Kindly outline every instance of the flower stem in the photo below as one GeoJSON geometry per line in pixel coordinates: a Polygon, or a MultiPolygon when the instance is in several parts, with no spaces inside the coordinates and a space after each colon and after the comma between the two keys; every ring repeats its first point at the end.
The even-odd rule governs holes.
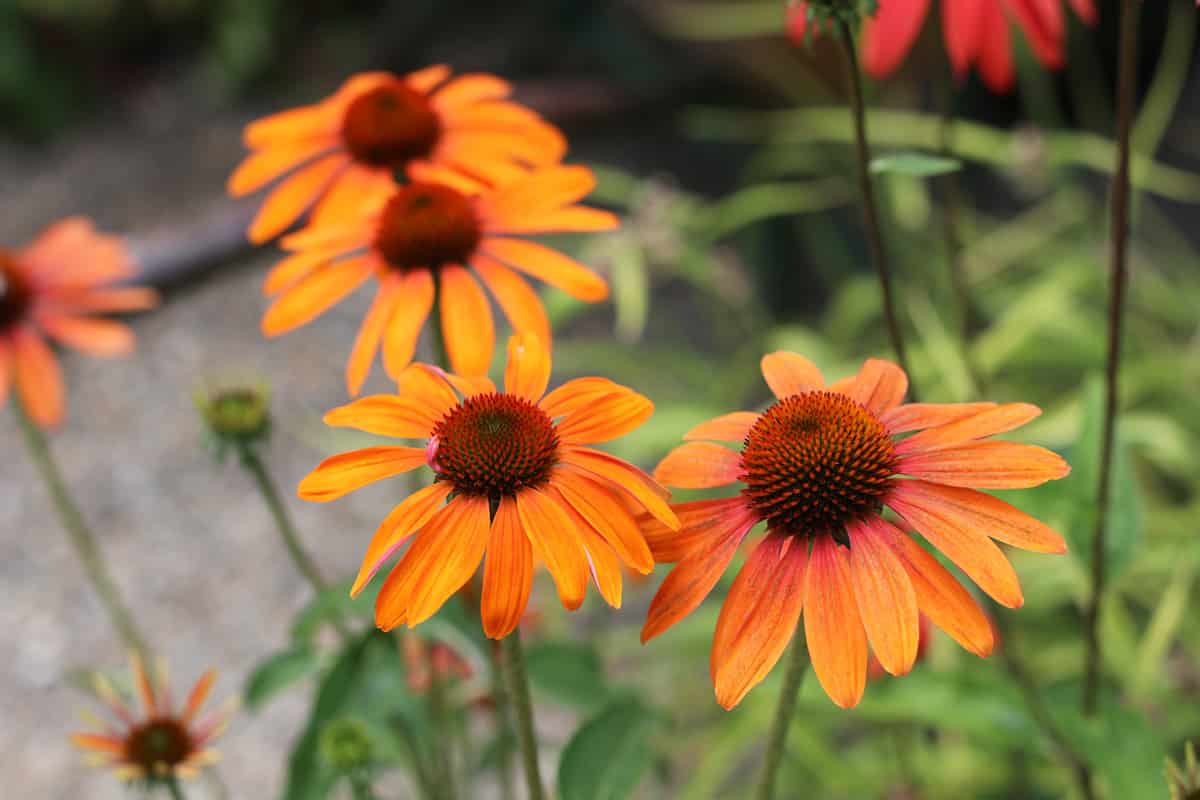
{"type": "Polygon", "coordinates": [[[106,611],[124,646],[146,659],[150,653],[148,646],[107,567],[98,544],[71,495],[50,450],[46,435],[28,415],[19,397],[15,392],[11,403],[31,457],[47,487],[62,524],[91,583],[106,611]]]}
{"type": "Polygon", "coordinates": [[[1118,154],[1111,199],[1110,244],[1110,284],[1105,406],[1098,483],[1095,527],[1091,545],[1091,594],[1085,617],[1087,647],[1083,699],[1083,714],[1091,716],[1097,710],[1100,675],[1103,657],[1099,626],[1100,608],[1107,581],[1106,549],[1113,455],[1118,402],[1118,387],[1125,291],[1128,282],[1127,249],[1129,227],[1130,177],[1130,146],[1135,102],[1139,3],[1135,0],[1123,0],[1121,5],[1118,72],[1117,141],[1118,154]]]}
{"type": "Polygon", "coordinates": [[[807,649],[798,631],[791,645],[787,668],[781,689],[776,710],[768,736],[764,767],[756,796],[757,800],[773,800],[778,770],[783,758],[788,731],[793,717],[799,687],[808,666],[807,649]]]}
{"type": "Polygon", "coordinates": [[[850,99],[854,126],[858,180],[862,203],[862,212],[872,259],[875,266],[880,286],[884,316],[892,346],[900,366],[910,377],[910,395],[914,401],[917,393],[911,386],[912,375],[901,330],[892,286],[890,268],[879,220],[878,206],[870,170],[871,157],[866,127],[866,117],[861,75],[852,28],[846,20],[838,19],[838,38],[850,87],[850,99]]]}
{"type": "Polygon", "coordinates": [[[177,778],[173,777],[164,782],[172,800],[185,800],[185,794],[177,778]]]}
{"type": "Polygon", "coordinates": [[[433,641],[424,642],[425,649],[426,667],[429,671],[429,707],[434,729],[433,748],[434,781],[438,789],[438,796],[447,800],[453,800],[456,795],[451,759],[452,755],[450,724],[448,713],[446,683],[443,676],[439,674],[433,641]]]}
{"type": "Polygon", "coordinates": [[[499,642],[492,642],[492,646],[489,650],[489,665],[492,675],[492,696],[498,743],[498,762],[499,780],[502,800],[514,800],[515,796],[513,776],[512,751],[509,738],[511,729],[511,704],[503,673],[503,645],[499,642]]]}
{"type": "Polygon", "coordinates": [[[539,768],[537,740],[535,734],[528,682],[525,670],[523,653],[518,630],[501,640],[504,671],[515,714],[517,736],[522,755],[529,800],[546,800],[539,768]]]}

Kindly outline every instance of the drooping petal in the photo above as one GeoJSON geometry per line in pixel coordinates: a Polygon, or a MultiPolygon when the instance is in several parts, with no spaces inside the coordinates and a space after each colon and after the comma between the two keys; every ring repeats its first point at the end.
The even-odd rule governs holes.
{"type": "Polygon", "coordinates": [[[317,502],[330,502],[373,482],[405,473],[425,465],[427,456],[425,448],[383,446],[363,449],[340,454],[326,459],[312,472],[301,481],[298,488],[298,496],[306,500],[317,502]]]}
{"type": "Polygon", "coordinates": [[[908,386],[908,378],[900,367],[890,362],[874,358],[866,360],[846,394],[877,416],[897,406],[902,402],[908,386]]]}
{"type": "Polygon", "coordinates": [[[733,442],[740,442],[744,441],[750,430],[758,420],[759,414],[752,412],[740,411],[726,414],[699,425],[687,432],[682,439],[686,441],[711,440],[733,442]]]}
{"type": "Polygon", "coordinates": [[[864,68],[873,78],[884,78],[892,74],[905,59],[917,37],[926,18],[930,0],[883,0],[875,15],[865,20],[862,34],[863,48],[862,59],[864,68]]]}
{"type": "Polygon", "coordinates": [[[996,402],[979,402],[977,403],[943,404],[927,403],[910,403],[897,406],[878,416],[891,436],[912,431],[942,426],[996,407],[996,402]]]}
{"type": "Polygon", "coordinates": [[[614,550],[589,521],[580,514],[576,508],[566,501],[560,490],[552,485],[546,489],[547,495],[553,498],[572,520],[587,562],[590,575],[605,602],[613,608],[621,608],[623,590],[621,564],[614,550]]]}
{"type": "Polygon", "coordinates": [[[609,489],[577,472],[567,469],[556,469],[553,473],[551,482],[559,491],[566,503],[572,506],[615,550],[619,557],[635,570],[643,574],[651,572],[654,565],[654,558],[639,528],[637,521],[609,489]]]}
{"type": "Polygon", "coordinates": [[[533,564],[532,547],[524,532],[514,498],[505,496],[500,500],[492,527],[485,561],[481,605],[481,618],[485,634],[492,639],[501,639],[515,631],[525,611],[527,605],[533,578],[533,564]]]}
{"type": "Polygon", "coordinates": [[[693,501],[672,505],[680,524],[679,530],[669,528],[654,518],[647,515],[640,520],[642,532],[656,563],[671,563],[680,561],[697,551],[708,547],[721,530],[747,523],[751,527],[759,521],[759,517],[742,495],[728,498],[693,501]]]}
{"type": "Polygon", "coordinates": [[[273,238],[291,226],[313,203],[339,172],[348,162],[348,156],[342,153],[335,153],[319,159],[292,174],[269,194],[257,214],[248,232],[250,241],[255,244],[261,244],[273,238]]]}
{"type": "Polygon", "coordinates": [[[370,395],[327,412],[322,421],[332,427],[349,427],[382,436],[406,439],[428,439],[439,419],[431,410],[414,402],[390,395],[370,395]]]}
{"type": "Polygon", "coordinates": [[[1064,539],[1051,528],[1006,502],[988,494],[969,489],[939,485],[917,480],[896,481],[893,492],[908,502],[921,507],[926,513],[938,517],[944,524],[983,535],[1022,549],[1043,553],[1060,554],[1067,552],[1067,545],[1064,539]]]}
{"type": "Polygon", "coordinates": [[[1036,487],[1051,480],[1060,479],[1070,473],[1070,467],[1062,457],[1052,451],[1037,446],[1003,441],[982,441],[944,447],[938,450],[916,453],[900,458],[897,464],[897,472],[941,484],[981,489],[1012,489],[1036,487]]]}
{"type": "Polygon", "coordinates": [[[351,597],[357,596],[382,566],[410,536],[427,523],[442,505],[453,489],[449,483],[436,482],[415,492],[394,508],[379,526],[367,548],[358,574],[351,590],[351,597]]]}
{"type": "Polygon", "coordinates": [[[732,708],[769,673],[792,639],[797,627],[805,597],[803,589],[808,561],[806,541],[776,532],[767,536],[753,551],[735,580],[721,609],[713,639],[710,666],[717,702],[726,709],[732,708]]]}
{"type": "Polygon", "coordinates": [[[976,414],[920,432],[898,443],[895,448],[897,456],[926,451],[988,437],[1015,429],[1040,416],[1042,410],[1036,406],[1025,403],[1010,403],[981,411],[976,414]]]}
{"type": "Polygon", "coordinates": [[[266,336],[276,336],[286,333],[311,321],[342,300],[362,285],[371,275],[374,269],[374,259],[364,256],[326,265],[301,280],[281,295],[267,311],[262,320],[261,327],[266,336]]]}
{"type": "Polygon", "coordinates": [[[434,281],[429,269],[411,270],[403,276],[398,290],[396,307],[384,334],[383,349],[385,372],[395,380],[401,372],[412,360],[421,330],[432,309],[435,295],[434,281]]]}
{"type": "Polygon", "coordinates": [[[678,529],[680,524],[665,499],[666,492],[656,481],[636,467],[604,452],[581,446],[564,446],[561,458],[564,462],[613,484],[626,492],[653,516],[669,528],[678,529]]]}
{"type": "Polygon", "coordinates": [[[867,638],[853,590],[849,553],[828,535],[819,535],[814,539],[804,587],[805,627],[808,648],[814,673],[832,701],[841,708],[851,708],[859,703],[865,688],[867,660],[867,638]]]}
{"type": "Polygon", "coordinates": [[[873,652],[885,670],[892,675],[903,675],[911,670],[917,656],[919,640],[919,615],[917,598],[910,579],[902,564],[875,530],[875,516],[846,525],[850,540],[850,565],[856,603],[873,652]]]}
{"type": "Polygon", "coordinates": [[[654,474],[656,480],[665,485],[679,488],[696,489],[719,487],[738,481],[743,471],[741,454],[724,446],[709,442],[689,442],[675,448],[659,463],[654,474]]]}
{"type": "Polygon", "coordinates": [[[641,426],[653,413],[655,405],[647,398],[634,392],[627,391],[615,394],[603,396],[565,417],[556,428],[561,441],[571,444],[589,444],[609,441],[627,434],[641,426]]]}
{"type": "Polygon", "coordinates": [[[346,383],[349,396],[356,396],[360,391],[378,352],[381,341],[399,301],[399,281],[389,276],[380,282],[380,286],[356,337],[346,369],[346,383]]]}
{"type": "Polygon", "coordinates": [[[600,302],[608,298],[608,286],[604,279],[582,264],[567,256],[537,243],[523,240],[489,237],[484,239],[481,246],[485,253],[566,293],[585,302],[600,302]]]}
{"type": "Polygon", "coordinates": [[[549,344],[551,340],[551,327],[540,297],[521,276],[493,259],[481,254],[477,254],[471,258],[471,266],[477,271],[507,317],[514,331],[528,331],[537,335],[540,340],[549,344]]]}
{"type": "Polygon", "coordinates": [[[469,376],[486,374],[490,365],[494,344],[495,334],[490,304],[482,289],[466,269],[458,265],[446,265],[439,270],[439,286],[441,293],[441,326],[452,368],[456,373],[469,376]]]}
{"type": "Polygon", "coordinates": [[[781,400],[796,394],[822,388],[826,385],[822,373],[811,361],[797,354],[785,351],[778,351],[765,355],[761,360],[761,370],[765,380],[777,398],[781,400]]]}
{"type": "Polygon", "coordinates": [[[587,558],[574,530],[575,526],[565,510],[553,499],[536,489],[526,488],[516,496],[516,503],[522,526],[535,551],[545,564],[555,582],[561,603],[569,610],[577,610],[585,598],[589,572],[587,558]]]}
{"type": "Polygon", "coordinates": [[[54,427],[61,423],[65,414],[65,393],[61,368],[51,349],[38,334],[26,326],[21,326],[12,335],[14,371],[18,395],[29,416],[43,428],[54,427]]]}
{"type": "Polygon", "coordinates": [[[505,391],[536,403],[542,398],[549,381],[551,370],[551,357],[547,345],[534,334],[527,332],[514,334],[508,341],[508,360],[505,373],[505,391]]]}

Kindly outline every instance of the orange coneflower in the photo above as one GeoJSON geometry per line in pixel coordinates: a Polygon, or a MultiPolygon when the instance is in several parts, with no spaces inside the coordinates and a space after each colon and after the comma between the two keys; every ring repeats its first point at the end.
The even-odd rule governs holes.
{"type": "Polygon", "coordinates": [[[692,612],[710,592],[753,526],[766,521],[767,535],[750,554],[723,605],[713,640],[711,668],[718,703],[730,709],[771,670],[791,639],[804,607],[805,632],[813,669],[828,695],[842,708],[857,705],[864,688],[869,644],[885,669],[896,676],[910,671],[917,654],[920,612],[970,651],[985,657],[994,647],[990,621],[969,594],[929,552],[880,513],[885,505],[942,552],[999,604],[1017,608],[1023,601],[1016,573],[992,539],[1037,552],[1063,553],[1067,546],[1056,532],[1007,503],[976,490],[1031,487],[1068,475],[1069,467],[1059,455],[1037,446],[984,439],[1028,423],[1041,412],[1031,404],[901,404],[909,383],[902,369],[886,361],[868,359],[856,376],[826,387],[820,371],[802,356],[778,351],[763,358],[762,372],[778,400],[763,413],[736,412],[696,427],[661,463],[654,475],[667,486],[705,489],[743,482],[739,496],[685,503],[674,507],[683,525],[677,534],[648,521],[644,529],[657,561],[679,562],[655,596],[641,637],[646,642],[692,612]],[[743,441],[741,453],[713,441],[743,441]]]}
{"type": "Polygon", "coordinates": [[[96,692],[113,714],[111,721],[92,720],[103,732],[73,734],[70,739],[77,747],[87,752],[97,765],[114,768],[120,778],[132,781],[171,781],[195,776],[199,768],[217,761],[217,754],[209,746],[223,731],[232,713],[232,704],[227,704],[201,718],[199,714],[217,674],[208,670],[194,685],[180,710],[174,709],[165,669],[160,666],[157,676],[150,675],[139,657],[132,658],[132,678],[141,706],[140,714],[125,702],[107,679],[97,674],[94,683],[96,692]]]}
{"type": "Polygon", "coordinates": [[[289,175],[267,198],[248,232],[252,242],[261,243],[284,231],[316,202],[315,216],[341,217],[353,211],[364,191],[393,183],[395,172],[409,173],[423,165],[435,164],[490,181],[507,180],[523,167],[559,163],[567,147],[562,133],[531,110],[507,100],[512,87],[502,79],[488,74],[466,74],[449,81],[450,68],[438,65],[400,77],[386,72],[363,73],[349,78],[335,94],[316,104],[279,113],[249,124],[244,133],[245,144],[253,150],[228,180],[228,190],[233,197],[249,194],[283,175],[289,175]]]}
{"type": "Polygon", "coordinates": [[[535,553],[553,576],[562,605],[574,611],[584,600],[589,574],[610,606],[621,605],[621,562],[647,573],[654,567],[651,553],[623,499],[630,498],[665,526],[679,525],[660,485],[636,467],[587,445],[611,440],[638,428],[653,412],[652,402],[632,390],[602,378],[578,378],[545,395],[551,368],[550,353],[534,334],[511,337],[503,393],[487,377],[464,378],[418,363],[402,372],[398,396],[382,395],[364,398],[326,414],[326,424],[352,427],[379,435],[425,441],[421,447],[376,447],[338,455],[325,461],[299,484],[301,498],[328,502],[371,482],[428,465],[437,473],[434,484],[409,496],[384,520],[370,544],[351,593],[357,595],[391,555],[412,537],[413,543],[381,588],[376,603],[376,623],[386,631],[404,622],[413,627],[431,616],[474,575],[486,551],[481,602],[483,629],[490,638],[504,638],[516,628],[529,598],[535,553]]]}
{"type": "Polygon", "coordinates": [[[486,373],[494,347],[494,329],[489,303],[477,280],[487,285],[516,331],[529,331],[549,343],[550,327],[538,296],[514,268],[592,303],[606,298],[606,282],[583,265],[550,248],[514,236],[525,234],[606,230],[618,224],[613,214],[575,204],[595,187],[595,177],[588,168],[556,166],[530,173],[496,188],[435,168],[417,169],[418,181],[373,193],[353,221],[319,222],[282,240],[285,248],[295,252],[271,271],[263,291],[279,295],[262,320],[264,334],[283,334],[315,318],[374,276],[379,286],[351,354],[345,374],[350,395],[357,394],[382,343],[384,367],[393,379],[412,360],[420,331],[433,307],[436,286],[440,297],[440,325],[453,370],[466,376],[486,373]]]}
{"type": "Polygon", "coordinates": [[[154,290],[124,286],[109,286],[134,276],[133,263],[121,238],[99,234],[87,218],[69,218],[52,225],[22,250],[10,251],[0,248],[0,407],[4,404],[13,382],[28,414],[43,428],[59,424],[65,415],[64,388],[59,364],[44,337],[94,356],[115,356],[131,352],[135,337],[126,325],[92,316],[97,313],[143,310],[157,303],[154,290]]]}

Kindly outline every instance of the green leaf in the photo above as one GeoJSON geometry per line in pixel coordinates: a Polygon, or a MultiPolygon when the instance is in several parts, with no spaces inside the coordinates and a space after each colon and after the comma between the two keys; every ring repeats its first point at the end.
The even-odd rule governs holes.
{"type": "Polygon", "coordinates": [[[932,177],[956,172],[962,169],[963,165],[959,159],[942,156],[936,156],[918,152],[908,152],[874,158],[869,168],[873,174],[882,174],[889,173],[914,177],[932,177]]]}
{"type": "Polygon", "coordinates": [[[1162,766],[1165,755],[1163,743],[1147,719],[1135,710],[1121,704],[1115,696],[1102,695],[1097,714],[1086,719],[1080,712],[1080,694],[1076,687],[1063,687],[1050,696],[1053,712],[1064,734],[1076,750],[1092,767],[1106,789],[1105,796],[1112,798],[1147,798],[1163,796],[1162,766]]]}
{"type": "Polygon", "coordinates": [[[658,724],[656,717],[636,699],[625,698],[611,704],[580,727],[564,749],[559,765],[558,784],[562,800],[622,800],[632,794],[653,757],[650,738],[658,724]]]}
{"type": "Polygon", "coordinates": [[[526,652],[526,666],[529,679],[533,687],[546,693],[563,703],[585,709],[593,708],[607,699],[608,690],[599,655],[592,645],[583,643],[544,641],[530,646],[526,652]]]}
{"type": "Polygon", "coordinates": [[[291,630],[291,639],[298,644],[310,644],[323,625],[338,619],[349,619],[357,617],[373,621],[373,611],[374,597],[382,582],[376,581],[370,585],[356,598],[350,598],[350,580],[332,586],[317,595],[294,617],[291,630]]]}
{"type": "Polygon", "coordinates": [[[296,646],[272,655],[260,663],[248,678],[244,692],[244,699],[248,710],[256,710],[277,693],[317,670],[320,660],[315,652],[304,646],[296,646]]]}

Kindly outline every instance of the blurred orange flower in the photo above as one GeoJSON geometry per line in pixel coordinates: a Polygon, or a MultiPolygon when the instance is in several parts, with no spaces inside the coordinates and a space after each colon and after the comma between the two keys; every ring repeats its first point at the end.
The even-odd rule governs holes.
{"type": "Polygon", "coordinates": [[[384,367],[394,379],[414,356],[418,337],[433,307],[436,289],[440,294],[440,327],[454,372],[476,376],[487,372],[494,348],[494,328],[490,306],[478,280],[489,288],[516,331],[529,331],[549,343],[550,327],[539,297],[514,268],[591,303],[605,299],[609,290],[604,280],[582,264],[544,245],[514,237],[527,234],[609,230],[619,222],[611,213],[577,205],[595,186],[594,174],[585,167],[554,166],[528,173],[496,189],[436,167],[414,168],[415,182],[374,192],[351,220],[321,221],[283,239],[283,247],[293,253],[269,273],[264,292],[277,296],[261,323],[268,336],[281,335],[316,318],[374,276],[379,288],[352,350],[345,374],[349,393],[356,396],[382,344],[384,367]]]}
{"type": "Polygon", "coordinates": [[[319,502],[334,500],[369,483],[428,465],[437,473],[434,484],[409,496],[388,515],[371,541],[351,593],[357,595],[381,567],[410,537],[414,541],[381,588],[376,603],[376,624],[385,631],[405,622],[411,627],[429,618],[474,575],[486,551],[480,612],[484,630],[490,638],[500,639],[515,630],[528,602],[535,555],[546,564],[565,608],[576,610],[584,601],[589,574],[610,606],[621,606],[621,562],[645,573],[654,568],[651,553],[622,497],[632,498],[667,529],[679,526],[662,487],[636,467],[587,445],[619,438],[640,426],[653,412],[652,402],[632,390],[602,378],[579,378],[546,394],[551,370],[550,353],[534,334],[519,334],[510,338],[503,393],[484,377],[466,378],[416,363],[399,375],[399,394],[367,397],[327,413],[325,423],[396,438],[425,440],[421,447],[375,447],[342,454],[326,460],[299,484],[300,497],[319,502]]]}
{"type": "Polygon", "coordinates": [[[0,406],[4,405],[13,382],[28,413],[43,429],[59,424],[65,416],[64,388],[60,365],[44,338],[95,356],[114,356],[128,354],[134,347],[134,335],[126,325],[92,316],[104,312],[122,312],[152,308],[158,301],[152,289],[110,285],[133,277],[133,263],[121,238],[99,234],[86,218],[68,218],[49,227],[21,251],[0,250],[0,406]]]}
{"type": "Polygon", "coordinates": [[[563,135],[533,111],[507,100],[512,88],[506,81],[488,74],[466,74],[450,80],[451,70],[440,64],[400,77],[383,71],[354,75],[334,94],[317,104],[281,112],[249,124],[244,131],[244,142],[252,151],[228,180],[228,192],[235,197],[255,192],[283,175],[287,176],[267,197],[249,230],[250,241],[261,244],[284,231],[315,203],[315,219],[343,219],[355,209],[363,193],[393,182],[396,171],[411,174],[414,168],[434,164],[492,182],[513,178],[524,167],[559,163],[567,148],[563,135]]]}
{"type": "Polygon", "coordinates": [[[909,383],[902,369],[886,361],[868,359],[857,375],[827,387],[817,367],[796,353],[776,352],[762,359],[762,372],[778,401],[763,413],[735,412],[698,426],[659,465],[654,476],[666,486],[700,489],[743,483],[739,496],[675,505],[682,527],[677,533],[648,520],[643,527],[657,562],[678,562],[654,598],[642,634],[643,642],[661,633],[695,609],[711,591],[751,529],[766,521],[767,535],[750,554],[722,607],[712,645],[711,673],[719,704],[730,709],[766,676],[792,639],[803,609],[807,644],[815,674],[831,699],[842,708],[857,705],[865,688],[869,643],[885,671],[897,676],[910,671],[918,652],[920,612],[970,651],[986,657],[995,645],[990,622],[971,596],[925,548],[880,514],[885,505],[932,543],[1001,605],[1017,608],[1024,602],[1016,573],[992,539],[1037,552],[1064,553],[1067,545],[1056,532],[1007,503],[976,489],[1028,488],[1069,474],[1069,465],[1055,453],[1037,446],[984,439],[1028,423],[1041,412],[1031,404],[901,404],[909,383]],[[740,453],[715,442],[744,442],[740,453]]]}
{"type": "Polygon", "coordinates": [[[140,658],[133,657],[131,670],[135,689],[141,704],[140,714],[125,703],[108,680],[98,674],[94,684],[95,691],[108,706],[114,719],[107,722],[96,719],[95,724],[103,729],[100,733],[77,733],[70,736],[73,744],[87,753],[97,765],[113,768],[121,779],[133,781],[164,781],[194,777],[198,769],[218,760],[217,753],[208,747],[224,730],[232,713],[233,704],[228,703],[200,719],[200,711],[216,678],[215,671],[208,671],[193,686],[181,710],[175,711],[164,668],[160,668],[156,677],[149,674],[140,658]]]}

